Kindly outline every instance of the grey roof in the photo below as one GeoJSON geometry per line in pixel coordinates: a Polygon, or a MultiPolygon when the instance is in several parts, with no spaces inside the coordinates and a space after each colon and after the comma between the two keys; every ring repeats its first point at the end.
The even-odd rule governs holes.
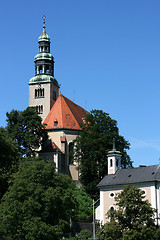
{"type": "Polygon", "coordinates": [[[160,181],[160,165],[155,165],[151,166],[146,166],[135,168],[126,169],[122,169],[118,170],[115,174],[110,174],[104,177],[97,186],[98,188],[102,188],[104,187],[118,185],[140,183],[156,181],[160,181]]]}

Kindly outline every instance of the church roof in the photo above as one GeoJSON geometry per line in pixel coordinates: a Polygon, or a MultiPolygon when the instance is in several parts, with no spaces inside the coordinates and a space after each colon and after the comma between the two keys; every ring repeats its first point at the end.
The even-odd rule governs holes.
{"type": "Polygon", "coordinates": [[[60,94],[49,113],[44,121],[44,124],[47,124],[46,129],[64,129],[81,130],[80,124],[87,114],[88,112],[84,109],[67,98],[61,94],[60,94]]]}
{"type": "Polygon", "coordinates": [[[151,166],[144,166],[136,168],[125,169],[121,169],[116,172],[115,174],[109,174],[102,179],[98,185],[98,188],[111,187],[111,186],[129,184],[134,184],[147,182],[160,181],[160,165],[155,165],[151,166]]]}

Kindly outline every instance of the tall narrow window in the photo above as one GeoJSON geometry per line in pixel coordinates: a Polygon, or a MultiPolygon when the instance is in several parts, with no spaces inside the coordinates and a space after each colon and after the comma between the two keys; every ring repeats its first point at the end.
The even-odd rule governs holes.
{"type": "Polygon", "coordinates": [[[113,165],[113,162],[111,158],[110,160],[110,167],[114,166],[113,165]]]}
{"type": "Polygon", "coordinates": [[[42,74],[43,73],[42,66],[40,66],[39,69],[39,74],[42,74]]]}
{"type": "Polygon", "coordinates": [[[73,150],[73,142],[70,142],[69,145],[69,164],[73,164],[74,163],[73,150]]]}

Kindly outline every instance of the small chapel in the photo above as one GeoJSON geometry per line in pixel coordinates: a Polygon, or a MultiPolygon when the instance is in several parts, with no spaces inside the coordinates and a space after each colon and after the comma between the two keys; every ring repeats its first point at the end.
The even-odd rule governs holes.
{"type": "Polygon", "coordinates": [[[38,37],[39,51],[35,58],[35,76],[30,79],[29,84],[29,106],[36,106],[38,113],[41,117],[43,122],[46,126],[49,138],[44,147],[39,151],[39,155],[48,160],[53,160],[55,163],[57,173],[58,172],[65,173],[69,175],[73,180],[78,182],[79,178],[79,173],[77,169],[77,164],[74,160],[72,153],[73,149],[73,141],[80,133],[81,129],[80,125],[88,112],[84,109],[66,97],[59,93],[60,86],[58,82],[54,76],[54,58],[50,52],[50,38],[46,32],[45,17],[43,17],[43,29],[42,34],[38,37]]]}
{"type": "Polygon", "coordinates": [[[98,186],[100,193],[100,199],[99,204],[96,210],[96,219],[103,225],[110,220],[105,216],[109,210],[113,210],[117,208],[115,198],[116,194],[120,193],[122,190],[124,185],[133,185],[137,188],[143,190],[144,194],[145,200],[148,200],[151,205],[156,211],[154,216],[156,225],[160,225],[160,221],[159,217],[160,213],[160,165],[156,165],[148,166],[141,165],[135,168],[121,169],[121,152],[117,151],[113,143],[113,150],[109,151],[107,156],[108,158],[108,174],[99,182],[98,186]]]}

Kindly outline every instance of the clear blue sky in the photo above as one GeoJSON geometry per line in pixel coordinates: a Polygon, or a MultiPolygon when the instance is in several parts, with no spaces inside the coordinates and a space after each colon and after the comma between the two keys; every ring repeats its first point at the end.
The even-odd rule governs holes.
{"type": "Polygon", "coordinates": [[[6,111],[10,112],[12,109],[23,110],[28,106],[28,83],[30,78],[34,76],[34,57],[38,52],[38,38],[42,31],[42,16],[46,14],[46,30],[51,39],[51,52],[55,58],[55,77],[61,85],[61,93],[89,111],[92,109],[101,109],[109,114],[113,119],[117,120],[120,132],[131,144],[131,150],[128,152],[134,162],[134,167],[142,164],[151,165],[158,164],[160,156],[160,37],[160,1],[158,0],[84,0],[56,0],[44,1],[40,0],[14,1],[1,1],[1,4],[0,67],[1,71],[0,80],[0,109],[1,113],[0,122],[0,126],[6,126],[6,111]]]}

